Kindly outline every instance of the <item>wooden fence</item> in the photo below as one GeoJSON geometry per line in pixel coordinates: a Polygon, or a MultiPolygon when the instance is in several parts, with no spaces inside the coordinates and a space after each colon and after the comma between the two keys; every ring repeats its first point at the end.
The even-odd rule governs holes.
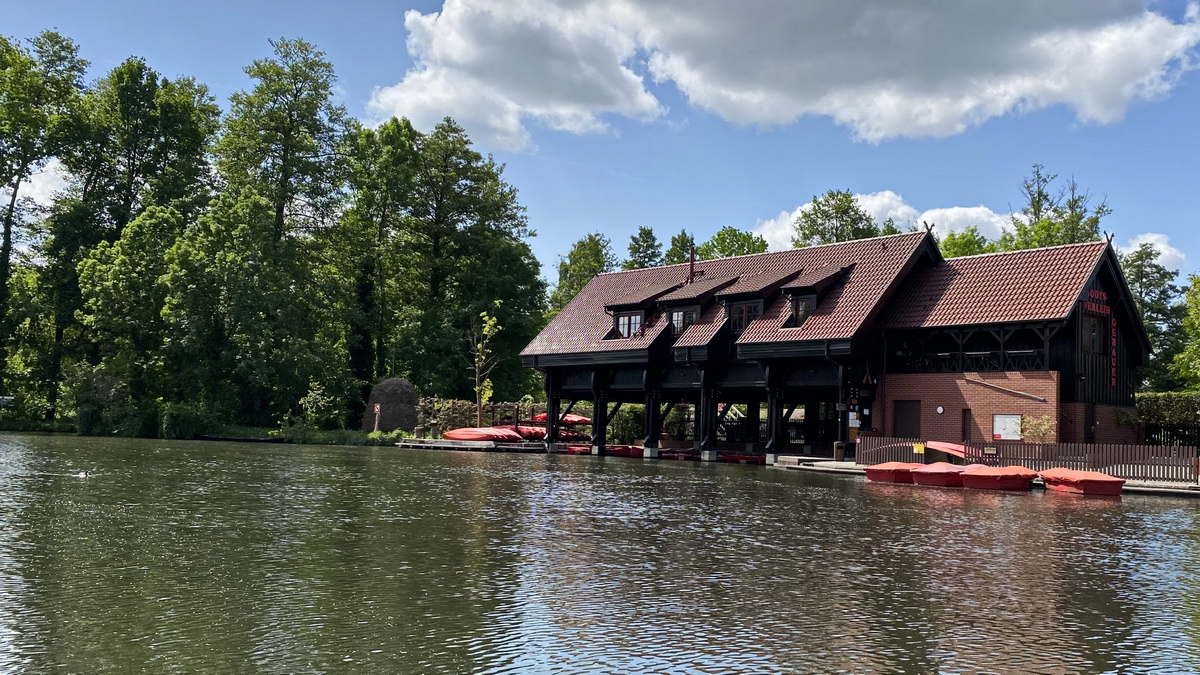
{"type": "MultiPolygon", "coordinates": [[[[971,443],[964,444],[965,462],[985,464],[991,466],[1021,465],[1038,472],[1057,467],[1101,472],[1129,480],[1171,483],[1197,483],[1200,479],[1200,452],[1196,447],[1102,444],[1051,443],[1045,444],[1002,443],[991,444],[971,443]]],[[[920,440],[879,437],[860,438],[857,463],[867,465],[888,461],[924,462],[932,454],[917,455],[912,446],[920,440]]]]}

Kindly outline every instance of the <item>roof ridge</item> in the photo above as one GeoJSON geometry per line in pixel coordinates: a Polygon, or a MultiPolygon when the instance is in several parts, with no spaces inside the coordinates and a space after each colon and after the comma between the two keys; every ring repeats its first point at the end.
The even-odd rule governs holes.
{"type": "MultiPolygon", "coordinates": [[[[794,251],[809,250],[833,246],[839,246],[882,239],[907,237],[917,235],[925,235],[929,233],[922,231],[912,231],[893,234],[883,235],[823,244],[785,249],[781,251],[768,251],[761,253],[748,254],[703,260],[695,260],[697,264],[708,263],[760,256],[776,255],[794,251]]],[[[611,275],[654,269],[658,270],[687,265],[691,262],[683,262],[631,270],[616,270],[601,273],[596,276],[611,275]]]]}
{"type": "Polygon", "coordinates": [[[1001,251],[948,258],[943,259],[947,263],[960,260],[1008,255],[1019,254],[1056,249],[1064,249],[1074,247],[1078,247],[1093,246],[1097,244],[1109,244],[1104,239],[1085,242],[1078,242],[1067,244],[1063,244],[1025,249],[1018,249],[1006,251],[1001,251]]]}

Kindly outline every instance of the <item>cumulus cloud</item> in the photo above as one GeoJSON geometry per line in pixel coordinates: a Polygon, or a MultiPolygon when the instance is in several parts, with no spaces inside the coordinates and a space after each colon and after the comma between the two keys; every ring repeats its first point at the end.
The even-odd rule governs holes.
{"type": "Polygon", "coordinates": [[[1170,245],[1168,236],[1160,233],[1141,233],[1130,239],[1125,246],[1118,247],[1122,252],[1127,254],[1135,250],[1143,243],[1150,243],[1159,253],[1158,263],[1170,270],[1183,270],[1186,262],[1186,255],[1179,249],[1170,245]]]}
{"type": "Polygon", "coordinates": [[[762,126],[785,125],[805,115],[828,116],[856,137],[873,143],[895,137],[951,136],[998,116],[1066,105],[1085,123],[1108,123],[1120,120],[1133,102],[1168,95],[1181,73],[1197,67],[1192,51],[1200,41],[1200,13],[1193,3],[1178,21],[1146,8],[1144,0],[1085,0],[929,3],[922,0],[880,0],[834,3],[767,2],[739,3],[716,0],[446,0],[439,13],[406,12],[407,46],[415,65],[398,84],[376,88],[368,107],[375,116],[406,115],[422,129],[451,114],[480,141],[492,147],[518,149],[530,144],[529,123],[581,134],[608,131],[607,115],[653,120],[667,112],[651,91],[670,84],[692,105],[735,123],[762,126]]]}
{"type": "Polygon", "coordinates": [[[49,206],[53,200],[54,193],[62,190],[67,187],[64,170],[58,159],[52,159],[41,171],[32,175],[27,183],[21,187],[19,196],[29,198],[41,206],[49,206]]]}
{"type": "MultiPolygon", "coordinates": [[[[974,225],[985,236],[992,239],[999,237],[1003,228],[1011,222],[1011,214],[999,214],[984,206],[935,208],[920,211],[911,205],[899,194],[890,190],[865,194],[854,194],[856,202],[880,224],[889,218],[902,228],[927,222],[935,226],[935,231],[941,236],[948,232],[962,230],[974,225]]],[[[782,211],[777,217],[759,220],[752,231],[763,236],[771,250],[784,250],[792,247],[791,238],[794,232],[794,223],[801,213],[811,207],[811,202],[802,205],[791,211],[782,211]]]]}

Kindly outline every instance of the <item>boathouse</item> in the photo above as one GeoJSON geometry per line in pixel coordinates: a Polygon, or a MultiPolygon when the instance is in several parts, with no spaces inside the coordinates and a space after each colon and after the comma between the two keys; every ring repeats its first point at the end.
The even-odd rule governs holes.
{"type": "MultiPolygon", "coordinates": [[[[665,413],[676,405],[694,406],[694,444],[698,449],[829,454],[866,434],[949,441],[1020,438],[1024,416],[1049,416],[1054,422],[1054,441],[1075,442],[1132,437],[1132,430],[1121,424],[1123,412],[1132,414],[1138,367],[1148,360],[1149,343],[1110,243],[1097,242],[944,260],[931,233],[915,232],[784,251],[604,274],[593,279],[521,353],[523,363],[543,373],[550,411],[562,411],[565,401],[593,402],[592,451],[603,453],[610,411],[625,403],[644,404],[645,447],[657,448],[665,413]],[[733,409],[744,411],[735,424],[728,416],[733,409]]],[[[548,438],[557,438],[557,415],[548,415],[548,438]]]]}

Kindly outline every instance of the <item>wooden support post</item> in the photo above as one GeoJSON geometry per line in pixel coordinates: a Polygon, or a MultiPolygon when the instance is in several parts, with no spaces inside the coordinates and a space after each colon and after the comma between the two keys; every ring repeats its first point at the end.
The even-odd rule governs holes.
{"type": "Polygon", "coordinates": [[[644,437],[643,448],[658,448],[661,429],[662,418],[660,414],[657,391],[647,391],[645,400],[643,424],[644,437]]]}
{"type": "Polygon", "coordinates": [[[555,450],[558,439],[558,431],[560,427],[560,419],[558,411],[560,406],[560,400],[555,375],[550,371],[546,371],[544,381],[547,397],[546,424],[546,438],[545,442],[547,451],[555,450]]]}
{"type": "Polygon", "coordinates": [[[783,394],[782,389],[771,387],[768,391],[767,410],[767,429],[766,448],[768,453],[779,453],[787,444],[786,436],[781,434],[782,424],[782,418],[783,394]]]}
{"type": "Polygon", "coordinates": [[[744,421],[744,440],[747,444],[747,449],[752,449],[752,446],[759,441],[760,415],[761,402],[755,401],[747,405],[747,414],[744,421]]]}

